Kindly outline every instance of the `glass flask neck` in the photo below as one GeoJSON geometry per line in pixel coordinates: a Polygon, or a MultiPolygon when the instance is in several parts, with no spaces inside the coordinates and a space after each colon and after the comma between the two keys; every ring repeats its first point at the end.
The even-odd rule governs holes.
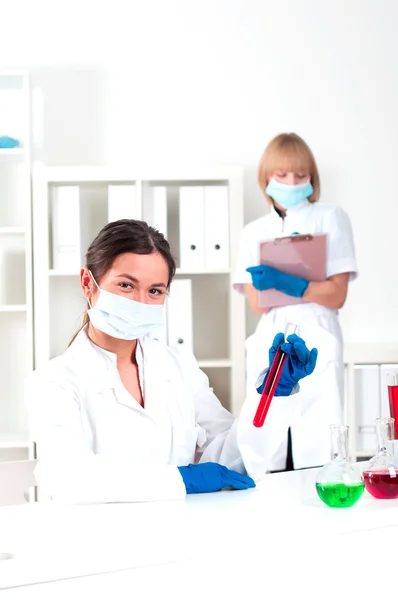
{"type": "Polygon", "coordinates": [[[387,441],[395,439],[395,422],[393,418],[377,418],[376,421],[376,427],[377,445],[378,453],[387,454],[387,441]]]}
{"type": "Polygon", "coordinates": [[[343,461],[347,460],[348,456],[348,426],[330,425],[331,435],[331,459],[337,461],[343,461]]]}

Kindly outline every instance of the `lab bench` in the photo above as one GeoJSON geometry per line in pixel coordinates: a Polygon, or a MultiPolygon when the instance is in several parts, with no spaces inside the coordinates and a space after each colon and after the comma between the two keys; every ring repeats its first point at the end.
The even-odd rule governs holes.
{"type": "Polygon", "coordinates": [[[0,507],[0,552],[10,557],[0,561],[0,580],[1,600],[32,598],[92,598],[97,597],[132,598],[204,598],[239,597],[256,598],[319,597],[321,585],[323,598],[332,597],[337,588],[371,598],[371,586],[377,586],[376,578],[367,577],[367,562],[374,572],[394,574],[396,560],[393,541],[398,533],[398,500],[378,501],[365,494],[353,508],[331,509],[321,503],[315,489],[316,469],[267,475],[254,490],[221,492],[188,496],[183,501],[70,506],[49,502],[0,507]]]}

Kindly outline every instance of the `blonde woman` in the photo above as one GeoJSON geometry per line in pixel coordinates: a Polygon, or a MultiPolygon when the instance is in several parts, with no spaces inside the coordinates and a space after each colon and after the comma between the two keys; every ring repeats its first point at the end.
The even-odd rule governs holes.
{"type": "Polygon", "coordinates": [[[268,348],[276,332],[283,330],[285,322],[299,323],[300,333],[310,346],[316,346],[319,351],[317,366],[313,374],[301,384],[300,399],[291,417],[285,440],[274,457],[273,471],[321,465],[329,460],[328,424],[343,420],[343,343],[337,312],[345,303],[349,281],[355,278],[357,269],[352,231],[348,216],[340,207],[320,203],[320,180],[314,156],[305,141],[294,133],[279,135],[270,142],[261,157],[258,173],[258,182],[270,206],[270,213],[245,226],[243,231],[233,288],[246,295],[250,308],[261,317],[255,332],[246,342],[247,358],[247,392],[251,391],[260,365],[266,364],[268,348]],[[258,265],[259,242],[289,235],[325,232],[328,236],[327,259],[327,279],[322,282],[308,281],[265,266],[258,265]],[[263,310],[257,307],[257,292],[267,289],[277,289],[294,298],[304,298],[305,303],[263,310]]]}

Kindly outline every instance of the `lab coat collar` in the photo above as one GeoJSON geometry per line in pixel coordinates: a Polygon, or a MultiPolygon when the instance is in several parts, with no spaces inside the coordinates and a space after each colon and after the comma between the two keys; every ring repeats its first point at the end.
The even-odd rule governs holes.
{"type": "Polygon", "coordinates": [[[295,206],[288,209],[287,210],[285,219],[286,218],[295,215],[307,209],[310,205],[311,204],[308,199],[306,199],[301,202],[295,206]]]}
{"type": "Polygon", "coordinates": [[[278,213],[272,205],[270,215],[272,222],[277,229],[284,230],[284,225],[286,221],[296,217],[298,215],[308,209],[311,204],[307,199],[294,206],[286,211],[286,215],[284,218],[280,217],[278,213]]]}
{"type": "MultiPolygon", "coordinates": [[[[86,386],[93,392],[98,392],[115,387],[117,383],[117,358],[115,354],[96,345],[88,338],[86,325],[78,334],[73,342],[67,351],[74,360],[75,363],[79,365],[82,371],[82,376],[86,382],[86,386]]],[[[137,361],[143,361],[143,352],[140,339],[138,340],[137,349],[137,361]]]]}

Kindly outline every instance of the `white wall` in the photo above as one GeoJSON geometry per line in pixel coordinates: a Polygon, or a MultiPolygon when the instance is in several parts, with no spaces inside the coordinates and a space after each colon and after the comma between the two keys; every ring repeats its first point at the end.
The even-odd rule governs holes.
{"type": "Polygon", "coordinates": [[[347,341],[398,341],[396,243],[398,220],[398,123],[396,115],[398,103],[398,3],[394,0],[180,0],[90,2],[0,1],[9,14],[0,36],[1,67],[28,67],[32,72],[34,84],[43,87],[45,114],[44,145],[40,154],[49,164],[180,162],[242,164],[246,166],[246,221],[261,215],[266,208],[256,184],[255,165],[269,138],[282,131],[296,131],[308,141],[318,159],[321,175],[324,201],[344,205],[353,221],[361,277],[352,285],[342,319],[347,341]]]}

